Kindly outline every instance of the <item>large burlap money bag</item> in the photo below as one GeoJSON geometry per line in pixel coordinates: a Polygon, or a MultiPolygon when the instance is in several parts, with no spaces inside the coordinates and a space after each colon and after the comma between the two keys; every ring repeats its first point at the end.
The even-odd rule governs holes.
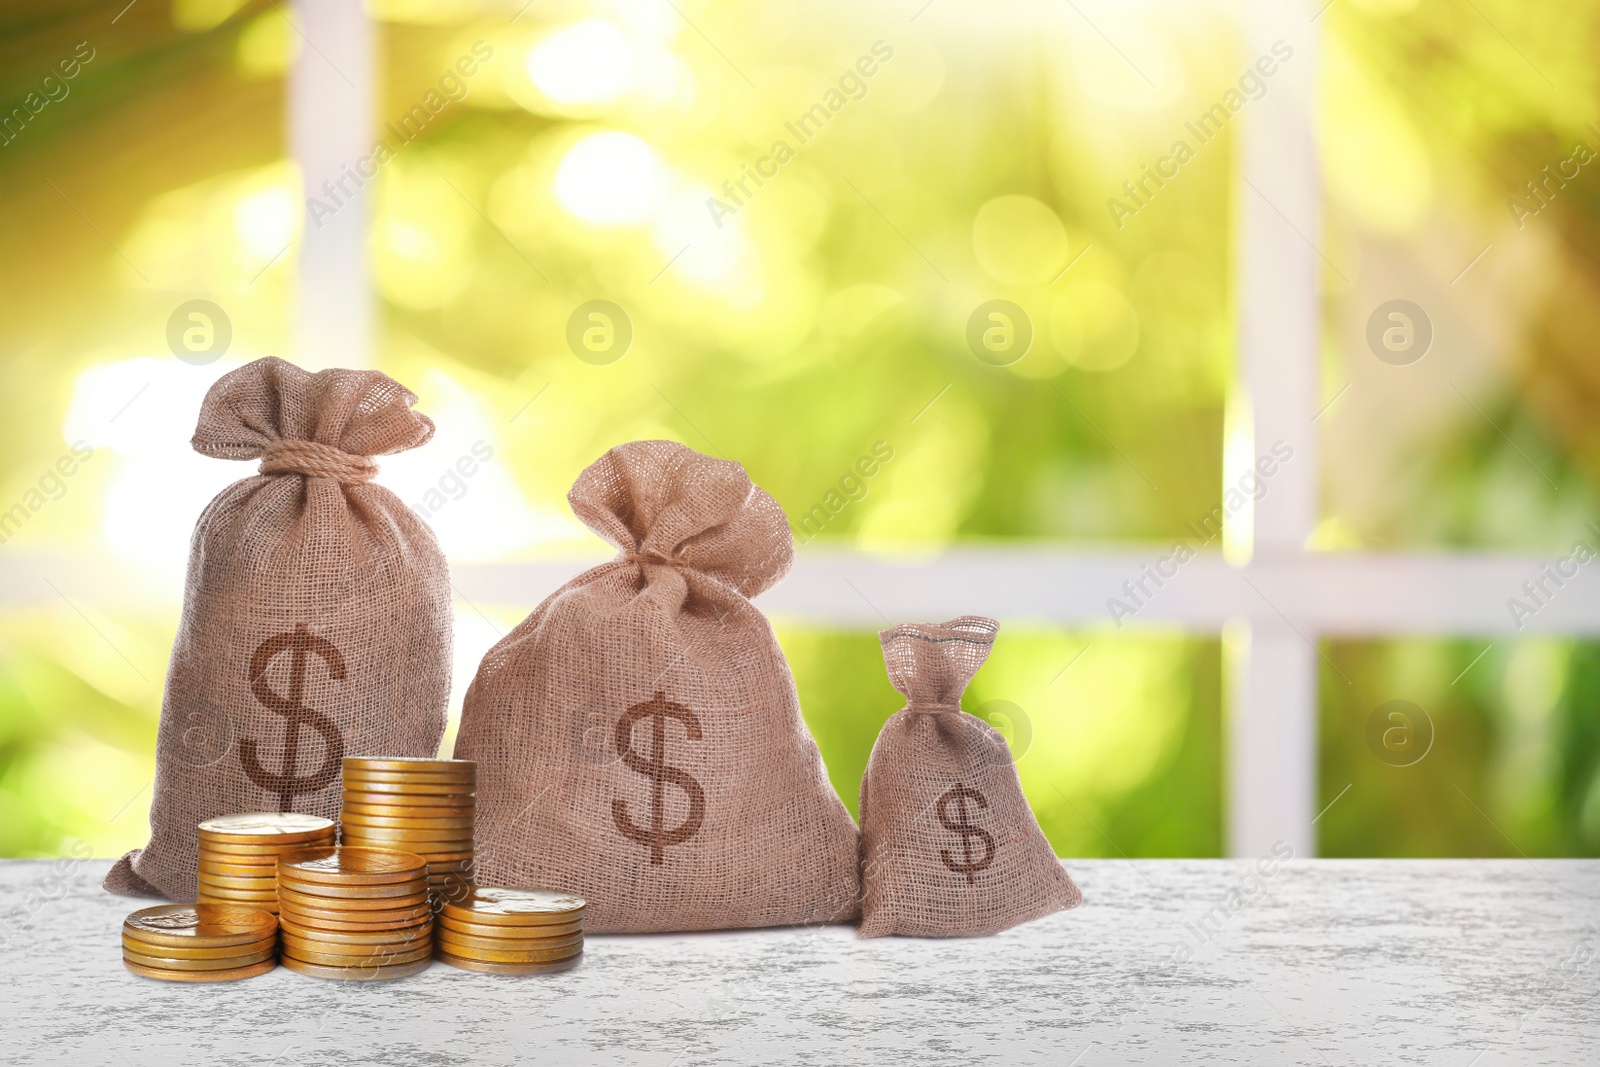
{"type": "Polygon", "coordinates": [[[581,473],[568,498],[577,517],[621,550],[617,558],[580,575],[555,592],[487,654],[466,697],[454,756],[478,762],[478,876],[481,884],[559,888],[587,899],[586,929],[602,932],[696,930],[849,921],[857,913],[857,831],[830,785],[817,748],[802,720],[792,676],[767,620],[748,599],[780,580],[792,564],[792,538],[782,509],[735,462],[713,459],[669,441],[639,441],[615,447],[581,473]]]}
{"type": "Polygon", "coordinates": [[[293,811],[338,818],[342,755],[434,756],[445,724],[450,675],[451,593],[446,562],[430,529],[394,493],[370,481],[378,467],[371,457],[418,447],[433,436],[433,422],[411,409],[417,397],[376,371],[328,370],[313,374],[271,357],[232,371],[215,382],[203,401],[192,446],[205,456],[260,461],[259,473],[223,489],[201,514],[192,537],[182,613],[169,667],[159,728],[150,844],[121,858],[104,883],[113,892],[194,900],[197,881],[197,822],[230,812],[293,811]]]}
{"type": "Polygon", "coordinates": [[[1055,856],[1029,807],[1007,741],[984,721],[961,710],[960,701],[968,683],[988,656],[999,626],[991,619],[967,615],[942,624],[907,624],[879,632],[890,681],[908,703],[885,723],[870,755],[860,792],[863,897],[860,935],[967,936],[993,933],[1081,903],[1081,893],[1055,856]]]}

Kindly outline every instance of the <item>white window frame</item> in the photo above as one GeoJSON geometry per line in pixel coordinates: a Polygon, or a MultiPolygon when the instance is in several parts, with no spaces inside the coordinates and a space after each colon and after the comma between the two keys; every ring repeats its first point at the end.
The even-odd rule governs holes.
{"type": "MultiPolygon", "coordinates": [[[[1318,643],[1323,637],[1473,636],[1490,641],[1512,633],[1600,636],[1600,599],[1573,593],[1551,602],[1519,630],[1504,604],[1547,562],[1537,557],[1482,553],[1320,554],[1306,550],[1318,516],[1318,422],[1324,411],[1320,367],[1322,195],[1314,132],[1318,20],[1322,3],[1248,1],[1245,18],[1246,55],[1263,55],[1279,37],[1295,42],[1295,60],[1278,71],[1268,94],[1241,113],[1235,204],[1239,356],[1231,422],[1244,437],[1228,450],[1223,482],[1236,483],[1244,464],[1281,439],[1294,447],[1294,460],[1273,475],[1268,493],[1229,530],[1229,540],[1249,547],[1236,564],[1210,554],[1190,562],[1128,624],[1224,635],[1226,722],[1226,839],[1229,856],[1262,856],[1278,839],[1292,842],[1301,855],[1315,855],[1315,821],[1346,783],[1317,782],[1318,643]]],[[[942,619],[966,612],[1074,628],[1107,625],[1107,602],[1152,559],[1149,546],[1112,551],[1021,545],[954,547],[933,559],[896,562],[845,550],[803,549],[793,575],[760,600],[764,611],[809,625],[877,629],[887,620],[942,619]]],[[[373,32],[358,0],[302,0],[296,5],[304,37],[318,46],[302,48],[289,77],[291,147],[310,191],[370,148],[374,109],[373,32]]],[[[370,357],[374,304],[366,266],[366,197],[319,229],[307,229],[299,263],[300,357],[313,365],[360,364],[370,357]]],[[[535,603],[579,568],[563,563],[460,564],[452,569],[458,593],[466,602],[535,603]]]]}

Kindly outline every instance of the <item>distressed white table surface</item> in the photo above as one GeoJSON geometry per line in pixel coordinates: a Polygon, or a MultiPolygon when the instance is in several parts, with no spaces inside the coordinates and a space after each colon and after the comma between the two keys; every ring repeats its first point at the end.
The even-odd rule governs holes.
{"type": "Polygon", "coordinates": [[[1443,1067],[1600,1062],[1600,861],[1318,861],[1292,860],[1260,885],[1247,879],[1248,863],[1228,861],[1069,862],[1087,898],[1083,907],[992,938],[952,941],[857,938],[843,927],[684,935],[591,937],[583,965],[570,973],[512,979],[468,973],[437,963],[417,977],[384,983],[332,983],[279,970],[251,981],[218,985],[172,985],[135,978],[119,964],[121,917],[143,903],[100,892],[105,862],[0,861],[0,1060],[7,1064],[403,1065],[630,1064],[682,1067],[704,1064],[1170,1064],[1435,1064],[1443,1067]],[[1195,958],[1174,963],[1186,944],[1195,958]]]}

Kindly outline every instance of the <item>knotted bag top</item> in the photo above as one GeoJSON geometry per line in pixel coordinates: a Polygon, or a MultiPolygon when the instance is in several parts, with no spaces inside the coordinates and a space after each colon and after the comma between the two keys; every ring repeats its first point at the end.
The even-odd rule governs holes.
{"type": "Polygon", "coordinates": [[[260,473],[270,475],[292,474],[333,479],[343,485],[363,484],[378,472],[373,456],[398,453],[421,445],[434,436],[434,422],[412,409],[418,398],[386,374],[372,370],[332,369],[311,373],[277,357],[265,357],[228,373],[213,384],[203,401],[191,447],[206,456],[238,460],[261,459],[260,473]]]}
{"type": "Polygon", "coordinates": [[[960,701],[971,679],[989,656],[999,625],[994,619],[978,616],[962,616],[943,623],[920,623],[904,624],[880,631],[879,636],[889,678],[895,689],[908,698],[905,710],[928,712],[961,712],[960,701]]]}
{"type": "Polygon", "coordinates": [[[771,496],[753,484],[741,464],[704,455],[674,441],[647,440],[617,445],[584,470],[567,496],[578,519],[620,550],[620,559],[639,564],[648,577],[651,567],[673,567],[704,573],[752,598],[786,575],[793,561],[793,540],[783,510],[771,496]]]}

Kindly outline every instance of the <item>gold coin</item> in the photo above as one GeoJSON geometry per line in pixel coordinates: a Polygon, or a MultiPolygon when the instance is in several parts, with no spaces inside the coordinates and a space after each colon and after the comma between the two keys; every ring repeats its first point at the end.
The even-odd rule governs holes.
{"type": "Polygon", "coordinates": [[[447,841],[394,839],[370,837],[353,829],[346,838],[351,847],[391,847],[410,852],[423,858],[425,862],[432,857],[457,856],[467,856],[473,853],[476,845],[471,838],[447,841]]]}
{"type": "Polygon", "coordinates": [[[198,873],[202,875],[216,875],[232,877],[266,878],[275,879],[276,875],[275,857],[272,862],[256,864],[242,864],[218,861],[202,856],[199,861],[198,873]]]}
{"type": "Polygon", "coordinates": [[[291,918],[285,919],[281,927],[282,934],[302,940],[327,945],[336,944],[359,945],[390,945],[398,943],[418,944],[432,939],[432,927],[427,924],[417,924],[409,928],[403,927],[391,930],[353,931],[339,931],[299,925],[291,918]]]}
{"type": "Polygon", "coordinates": [[[280,917],[296,923],[314,928],[327,924],[362,924],[366,925],[415,923],[428,920],[432,916],[431,905],[425,904],[411,908],[380,911],[337,912],[302,908],[286,901],[280,905],[280,917]]]}
{"type": "Polygon", "coordinates": [[[279,878],[278,885],[280,891],[285,889],[308,896],[379,900],[413,895],[424,890],[426,885],[426,876],[420,873],[406,881],[385,885],[334,885],[323,883],[301,881],[285,875],[279,878]]]}
{"type": "Polygon", "coordinates": [[[276,889],[274,883],[265,883],[261,888],[251,889],[244,889],[225,886],[218,886],[202,881],[198,882],[199,888],[209,891],[227,900],[251,900],[275,896],[276,889]]]}
{"type": "Polygon", "coordinates": [[[285,913],[299,920],[312,923],[319,921],[346,923],[368,923],[423,919],[431,915],[431,906],[425,896],[420,903],[392,909],[324,909],[305,906],[295,901],[284,899],[280,901],[280,914],[285,913]]]}
{"type": "Polygon", "coordinates": [[[284,899],[280,901],[280,913],[301,922],[315,925],[321,922],[352,923],[383,923],[405,921],[420,921],[432,915],[431,903],[424,897],[421,902],[391,909],[325,909],[303,905],[294,900],[284,899]]]}
{"type": "Polygon", "coordinates": [[[341,846],[333,848],[311,849],[292,852],[280,857],[278,861],[279,877],[303,882],[324,883],[343,886],[380,885],[401,882],[422,874],[425,862],[421,857],[402,850],[388,850],[341,846]]]}
{"type": "Polygon", "coordinates": [[[384,804],[350,802],[342,805],[341,815],[359,815],[382,818],[463,819],[476,819],[476,804],[427,806],[404,803],[384,804]]]}
{"type": "Polygon", "coordinates": [[[316,942],[292,942],[286,940],[283,945],[283,952],[305,962],[344,966],[368,963],[383,966],[409,962],[432,954],[432,946],[408,942],[390,945],[345,945],[316,942]]]}
{"type": "Polygon", "coordinates": [[[197,903],[212,905],[231,905],[249,907],[273,913],[279,910],[276,895],[263,895],[256,897],[237,895],[219,895],[202,887],[197,893],[197,903]]]}
{"type": "Polygon", "coordinates": [[[512,925],[536,925],[580,920],[586,909],[586,902],[576,895],[546,889],[478,886],[467,900],[445,904],[445,913],[457,918],[473,922],[512,925]]]}
{"type": "Polygon", "coordinates": [[[293,926],[301,930],[338,932],[343,933],[364,933],[400,930],[423,925],[431,927],[431,918],[426,914],[421,918],[411,918],[380,921],[349,921],[335,920],[296,912],[292,907],[281,910],[282,917],[293,926]]]}
{"type": "Polygon", "coordinates": [[[401,895],[364,896],[335,895],[320,893],[314,888],[288,884],[281,885],[278,890],[279,898],[305,907],[335,910],[378,910],[410,907],[425,900],[427,896],[427,885],[423,879],[408,884],[408,891],[401,895]]]}
{"type": "Polygon", "coordinates": [[[581,932],[562,937],[537,939],[483,938],[462,934],[436,926],[435,937],[438,945],[445,951],[463,958],[488,960],[498,962],[543,962],[568,955],[576,946],[580,951],[584,939],[581,932]],[[534,953],[526,959],[516,954],[534,953]],[[512,954],[503,958],[501,954],[512,954]]]}
{"type": "Polygon", "coordinates": [[[278,921],[269,913],[253,908],[222,904],[168,904],[138,910],[128,916],[123,923],[123,933],[137,941],[150,944],[207,947],[249,944],[275,935],[278,921]]]}
{"type": "Polygon", "coordinates": [[[236,969],[259,963],[276,955],[278,947],[274,945],[232,958],[220,958],[204,959],[152,956],[134,952],[125,948],[123,954],[126,961],[148,968],[154,969],[199,971],[236,969]]]}
{"type": "Polygon", "coordinates": [[[444,911],[436,917],[436,925],[455,934],[484,938],[496,938],[517,943],[536,941],[540,938],[559,938],[582,932],[581,922],[576,922],[531,926],[513,926],[478,923],[461,920],[444,911]]]}
{"type": "Polygon", "coordinates": [[[475,794],[406,794],[394,792],[370,792],[359,790],[345,789],[342,796],[342,803],[383,807],[400,806],[453,809],[475,807],[476,800],[475,794]]]}
{"type": "MultiPolygon", "coordinates": [[[[365,841],[394,841],[395,847],[406,853],[417,850],[410,845],[447,845],[459,852],[463,848],[472,848],[475,834],[471,824],[459,825],[453,829],[408,829],[391,825],[365,825],[347,821],[342,828],[346,842],[358,837],[365,841]]],[[[353,848],[366,848],[360,844],[353,848]]]]}
{"type": "Polygon", "coordinates": [[[430,957],[433,949],[427,945],[402,951],[381,950],[356,954],[330,953],[311,948],[291,947],[286,942],[282,953],[301,962],[331,966],[373,966],[384,967],[405,964],[430,957]]]}
{"type": "Polygon", "coordinates": [[[231,981],[249,978],[264,974],[275,968],[278,963],[277,958],[270,958],[252,965],[229,970],[187,971],[145,967],[124,959],[124,968],[137,975],[158,980],[190,983],[231,981]]]}
{"type": "Polygon", "coordinates": [[[198,824],[197,830],[201,838],[240,844],[280,844],[313,840],[329,833],[332,828],[331,820],[312,815],[286,812],[282,813],[255,813],[227,815],[206,820],[198,824]]]}
{"type": "Polygon", "coordinates": [[[172,959],[233,959],[276,946],[276,937],[241,945],[202,947],[159,945],[140,941],[124,933],[121,939],[124,950],[140,955],[172,959]]]}
{"type": "Polygon", "coordinates": [[[455,967],[481,973],[505,975],[523,975],[541,973],[553,973],[574,969],[581,961],[581,953],[562,961],[543,963],[501,963],[464,959],[441,952],[436,952],[433,958],[455,967]]]}
{"type": "Polygon", "coordinates": [[[280,933],[280,943],[312,951],[350,955],[369,955],[388,951],[405,953],[432,944],[432,934],[425,928],[382,932],[372,932],[369,940],[359,941],[335,940],[348,935],[337,932],[328,932],[313,930],[303,934],[284,931],[280,933]]]}
{"type": "Polygon", "coordinates": [[[245,889],[246,893],[273,893],[278,887],[277,872],[269,878],[243,878],[236,875],[215,875],[208,870],[202,870],[197,876],[200,885],[209,886],[214,889],[245,889]]]}
{"type": "Polygon", "coordinates": [[[397,797],[447,796],[465,801],[475,802],[475,782],[427,781],[411,781],[395,782],[361,779],[349,781],[344,791],[347,798],[353,793],[362,794],[361,801],[371,803],[374,797],[380,801],[397,797]]]}
{"type": "Polygon", "coordinates": [[[425,971],[431,962],[430,956],[409,963],[388,967],[365,965],[350,967],[327,966],[300,961],[285,954],[279,960],[285,968],[310,976],[324,978],[357,981],[383,980],[409,976],[425,971]]]}
{"type": "Polygon", "coordinates": [[[263,863],[275,863],[278,856],[285,852],[314,847],[331,847],[335,837],[335,833],[331,831],[318,838],[305,842],[288,842],[275,844],[249,845],[210,841],[204,838],[199,841],[197,849],[200,858],[216,858],[227,862],[248,864],[263,863]]]}
{"type": "Polygon", "coordinates": [[[455,772],[373,771],[346,769],[343,775],[344,786],[354,788],[363,787],[369,783],[404,785],[415,783],[460,786],[464,786],[470,791],[476,784],[477,777],[475,772],[455,772]]]}
{"type": "Polygon", "coordinates": [[[346,811],[341,813],[341,824],[408,831],[425,830],[464,830],[470,835],[475,823],[475,815],[469,814],[459,816],[435,818],[429,817],[418,818],[368,814],[346,811]]]}
{"type": "Polygon", "coordinates": [[[476,771],[477,761],[415,757],[371,757],[345,756],[342,760],[343,769],[376,771],[456,772],[476,771]]]}

